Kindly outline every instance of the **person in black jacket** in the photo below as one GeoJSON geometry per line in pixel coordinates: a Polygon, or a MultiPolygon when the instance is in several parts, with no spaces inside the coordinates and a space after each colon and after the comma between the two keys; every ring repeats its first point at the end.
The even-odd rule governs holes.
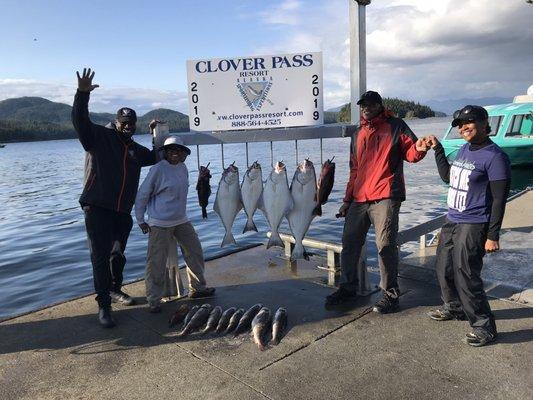
{"type": "Polygon", "coordinates": [[[72,113],[72,121],[81,143],[86,152],[84,188],[79,200],[85,215],[85,222],[93,271],[93,275],[96,297],[99,307],[99,321],[102,326],[110,328],[116,325],[111,315],[111,301],[129,305],[135,303],[131,297],[122,291],[123,272],[126,261],[124,254],[127,241],[133,224],[130,213],[136,197],[141,167],[153,165],[156,159],[154,150],[150,151],[132,140],[132,136],[136,129],[136,114],[134,110],[124,107],[118,110],[115,123],[107,127],[92,123],[89,117],[88,105],[90,92],[100,86],[92,83],[95,72],[84,68],[82,75],[77,71],[78,89],[75,96],[72,113]]]}

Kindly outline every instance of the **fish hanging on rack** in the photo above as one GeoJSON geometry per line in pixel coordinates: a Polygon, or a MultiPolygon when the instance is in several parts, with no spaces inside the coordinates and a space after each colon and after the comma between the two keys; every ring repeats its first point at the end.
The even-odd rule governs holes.
{"type": "Polygon", "coordinates": [[[206,166],[200,166],[197,184],[196,188],[198,195],[198,201],[202,211],[202,218],[207,220],[207,208],[209,197],[211,194],[210,178],[212,177],[208,168],[210,164],[209,162],[206,166]]]}
{"type": "Polygon", "coordinates": [[[231,165],[224,169],[218,188],[214,205],[214,210],[219,216],[225,228],[226,232],[220,247],[230,244],[236,244],[235,240],[231,231],[235,218],[242,208],[241,193],[239,183],[239,173],[234,161],[231,165]]]}
{"type": "Polygon", "coordinates": [[[252,230],[257,232],[257,228],[253,220],[253,216],[260,202],[263,190],[262,173],[261,165],[256,160],[248,169],[244,175],[241,187],[242,203],[247,217],[247,221],[243,233],[245,233],[252,230]]]}
{"type": "Polygon", "coordinates": [[[323,164],[318,182],[317,196],[316,201],[318,203],[313,212],[314,215],[321,216],[322,214],[322,205],[326,203],[331,192],[334,184],[335,170],[335,164],[333,161],[334,157],[331,158],[333,159],[329,159],[323,164]]]}
{"type": "Polygon", "coordinates": [[[314,217],[313,212],[317,204],[316,201],[317,191],[316,176],[313,163],[308,159],[300,163],[295,173],[290,187],[290,191],[294,204],[287,216],[288,222],[295,240],[295,245],[291,255],[291,260],[304,258],[308,258],[302,243],[304,237],[314,217]]]}
{"type": "Polygon", "coordinates": [[[271,236],[266,247],[276,246],[283,247],[283,242],[278,232],[279,227],[283,218],[287,216],[293,206],[293,201],[290,193],[285,163],[281,161],[276,163],[264,185],[263,196],[263,210],[271,229],[271,236]]]}

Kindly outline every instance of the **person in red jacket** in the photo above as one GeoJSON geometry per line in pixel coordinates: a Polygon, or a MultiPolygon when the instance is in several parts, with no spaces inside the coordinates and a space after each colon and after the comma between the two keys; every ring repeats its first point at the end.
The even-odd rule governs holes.
{"type": "Polygon", "coordinates": [[[370,224],[374,225],[381,278],[380,285],[384,295],[374,306],[374,312],[387,313],[395,311],[399,308],[398,263],[397,239],[400,204],[405,198],[405,188],[403,172],[403,161],[417,162],[423,159],[429,147],[423,139],[418,139],[402,119],[394,117],[390,111],[384,108],[381,96],[377,92],[369,91],[363,94],[357,103],[360,107],[361,115],[359,131],[352,140],[350,164],[350,175],[343,203],[339,210],[339,215],[345,218],[345,222],[342,240],[341,265],[341,277],[338,290],[326,297],[326,305],[339,304],[354,298],[358,287],[357,266],[370,224]]]}

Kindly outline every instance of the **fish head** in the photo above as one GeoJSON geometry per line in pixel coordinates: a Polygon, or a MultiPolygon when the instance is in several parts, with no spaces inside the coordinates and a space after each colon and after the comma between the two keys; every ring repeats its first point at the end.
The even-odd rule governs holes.
{"type": "Polygon", "coordinates": [[[224,169],[223,176],[224,181],[229,185],[231,185],[238,181],[238,168],[233,164],[230,165],[224,169]]]}
{"type": "Polygon", "coordinates": [[[281,161],[278,161],[275,165],[272,171],[271,176],[271,180],[275,183],[279,183],[286,179],[286,168],[285,164],[281,161]]]}
{"type": "Polygon", "coordinates": [[[296,174],[297,179],[300,184],[304,185],[316,179],[315,176],[314,164],[308,159],[307,159],[299,163],[296,174]]]}
{"type": "Polygon", "coordinates": [[[262,175],[261,165],[256,161],[248,168],[247,173],[247,175],[251,181],[252,180],[261,179],[262,175]]]}

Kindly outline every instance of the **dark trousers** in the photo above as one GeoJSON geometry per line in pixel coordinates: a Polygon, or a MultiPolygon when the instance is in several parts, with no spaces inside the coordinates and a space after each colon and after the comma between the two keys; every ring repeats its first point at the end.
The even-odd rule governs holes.
{"type": "Polygon", "coordinates": [[[381,279],[380,284],[381,289],[393,297],[399,296],[399,290],[397,277],[398,273],[398,255],[397,240],[399,212],[402,201],[391,199],[385,199],[379,201],[360,203],[352,202],[346,214],[342,240],[340,287],[353,292],[357,290],[358,285],[357,266],[366,237],[371,224],[374,225],[381,279]]]}
{"type": "Polygon", "coordinates": [[[496,334],[496,328],[495,321],[483,287],[481,276],[488,228],[488,224],[457,224],[447,220],[442,227],[437,252],[436,270],[445,307],[454,312],[464,311],[472,327],[476,330],[496,334]]]}
{"type": "Polygon", "coordinates": [[[111,304],[110,291],[117,291],[121,289],[123,278],[123,272],[126,261],[124,253],[128,238],[133,225],[131,215],[93,206],[84,206],[85,222],[93,271],[94,286],[97,295],[96,300],[101,308],[111,304]]]}

